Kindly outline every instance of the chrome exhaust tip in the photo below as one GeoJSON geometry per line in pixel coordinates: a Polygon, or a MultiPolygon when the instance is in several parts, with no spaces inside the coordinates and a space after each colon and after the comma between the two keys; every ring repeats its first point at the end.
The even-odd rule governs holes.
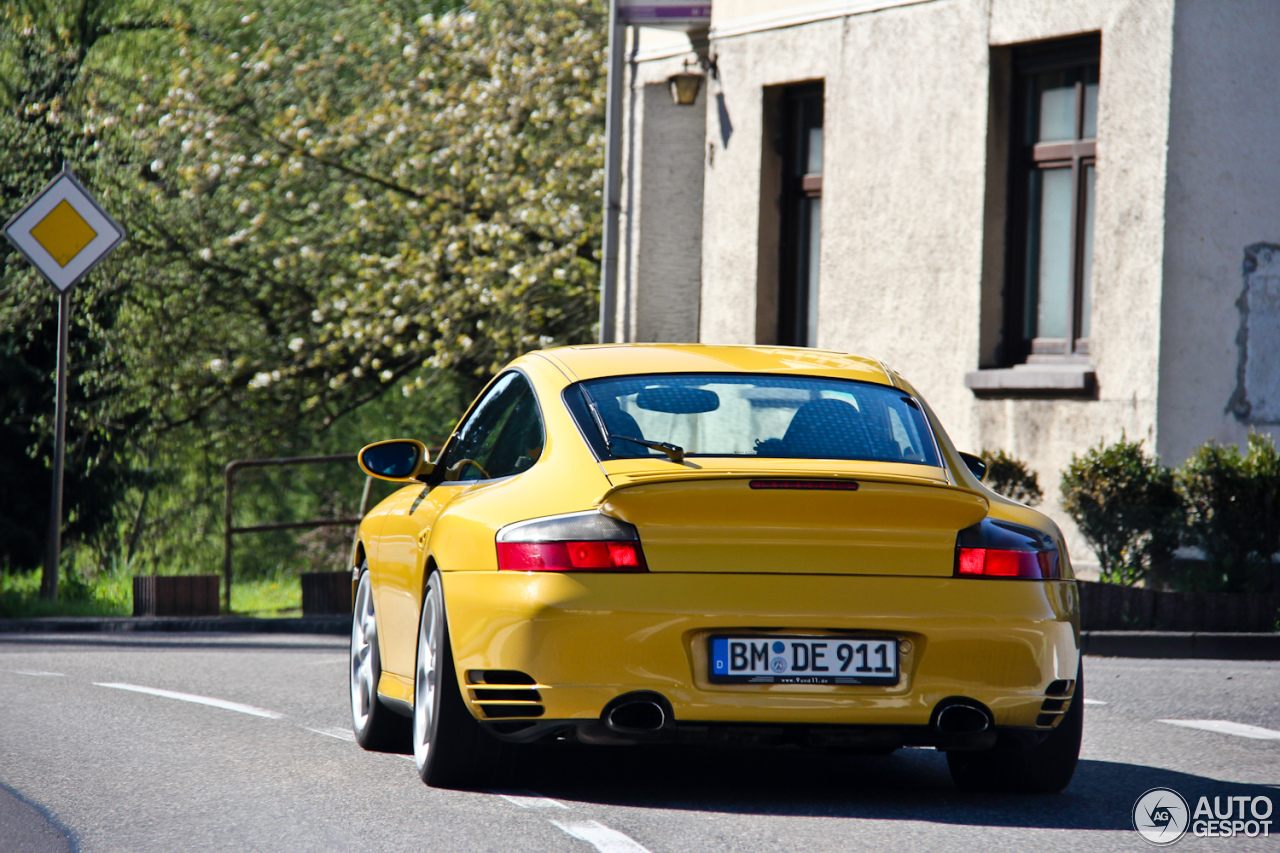
{"type": "Polygon", "coordinates": [[[992,720],[988,711],[978,703],[960,698],[942,701],[934,715],[933,727],[939,734],[954,735],[973,735],[983,733],[992,727],[992,720]]]}
{"type": "Polygon", "coordinates": [[[614,700],[605,708],[602,719],[606,727],[615,732],[629,734],[650,734],[658,732],[667,726],[672,717],[669,704],[657,693],[641,692],[624,695],[614,700]]]}
{"type": "Polygon", "coordinates": [[[619,705],[610,710],[606,718],[606,724],[612,729],[623,732],[655,732],[661,730],[666,720],[666,714],[658,703],[650,701],[637,701],[619,705]]]}

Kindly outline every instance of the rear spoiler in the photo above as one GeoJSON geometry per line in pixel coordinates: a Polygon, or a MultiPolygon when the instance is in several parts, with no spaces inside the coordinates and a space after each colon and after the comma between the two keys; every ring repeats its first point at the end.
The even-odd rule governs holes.
{"type": "Polygon", "coordinates": [[[619,492],[638,487],[673,483],[736,480],[769,482],[842,483],[879,483],[937,488],[966,493],[980,499],[986,506],[990,505],[987,495],[982,492],[951,484],[933,477],[917,477],[884,473],[849,474],[800,470],[759,471],[755,472],[691,470],[687,467],[677,468],[673,467],[668,471],[659,471],[630,474],[607,475],[611,487],[600,496],[597,505],[602,505],[619,492]]]}

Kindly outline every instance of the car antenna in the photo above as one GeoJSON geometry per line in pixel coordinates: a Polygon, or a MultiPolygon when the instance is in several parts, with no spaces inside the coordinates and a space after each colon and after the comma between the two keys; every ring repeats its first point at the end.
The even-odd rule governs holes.
{"type": "Polygon", "coordinates": [[[684,449],[678,445],[672,443],[646,440],[611,433],[608,429],[599,410],[599,406],[584,385],[579,385],[579,389],[591,415],[602,436],[607,449],[612,456],[612,441],[617,440],[627,441],[662,452],[673,462],[683,465],[684,459],[684,449]]]}

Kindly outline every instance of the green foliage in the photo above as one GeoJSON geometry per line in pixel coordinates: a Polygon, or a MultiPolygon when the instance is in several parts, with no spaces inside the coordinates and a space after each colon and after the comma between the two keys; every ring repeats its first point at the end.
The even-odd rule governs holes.
{"type": "Polygon", "coordinates": [[[1178,473],[1178,487],[1186,502],[1189,523],[1186,541],[1204,550],[1210,574],[1199,581],[1206,589],[1239,592],[1265,591],[1273,585],[1273,555],[1280,550],[1280,457],[1270,436],[1250,433],[1243,456],[1237,447],[1210,442],[1199,447],[1178,473]]]}
{"type": "Polygon", "coordinates": [[[1100,444],[1080,456],[1074,455],[1061,480],[1063,506],[1099,558],[1103,581],[1128,585],[1136,583],[1151,569],[1169,563],[1184,523],[1181,499],[1174,486],[1173,472],[1145,453],[1141,443],[1123,439],[1111,445],[1100,444]]]}
{"type": "Polygon", "coordinates": [[[50,602],[39,599],[40,577],[37,573],[0,571],[0,618],[51,616],[112,616],[129,615],[132,611],[132,572],[124,565],[116,564],[105,568],[86,554],[74,548],[65,564],[66,568],[60,576],[59,602],[50,602]]]}
{"type": "Polygon", "coordinates": [[[1035,506],[1042,502],[1043,494],[1036,473],[1028,468],[1026,463],[1003,450],[995,451],[984,449],[979,456],[989,466],[984,485],[999,494],[1029,506],[1035,506]]]}
{"type": "Polygon", "coordinates": [[[397,384],[413,392],[445,370],[476,390],[503,362],[528,349],[589,339],[598,277],[599,201],[603,132],[603,19],[600,5],[476,0],[465,13],[408,17],[398,3],[312,5],[306,18],[280,18],[270,2],[219,26],[217,40],[182,35],[171,70],[126,112],[132,139],[150,153],[128,217],[136,224],[129,276],[149,285],[134,292],[131,315],[164,322],[134,325],[129,350],[152,352],[135,372],[136,390],[169,424],[192,420],[229,437],[241,434],[249,411],[256,434],[278,434],[303,419],[322,428],[397,384]]]}
{"type": "MultiPolygon", "coordinates": [[[[96,59],[120,32],[138,32],[153,25],[131,13],[141,7],[101,0],[54,2],[27,1],[0,6],[0,177],[0,219],[7,219],[57,173],[64,160],[78,164],[90,185],[105,152],[97,123],[90,119],[96,104],[93,87],[103,76],[96,59]]],[[[57,301],[52,290],[6,242],[0,245],[0,479],[24,486],[0,492],[0,558],[13,568],[32,568],[43,560],[50,496],[57,301]]],[[[119,300],[90,281],[75,293],[69,343],[70,360],[76,365],[68,391],[68,443],[64,501],[66,534],[74,538],[94,537],[111,520],[118,499],[139,480],[130,469],[127,431],[141,422],[140,412],[119,403],[118,372],[105,345],[117,319],[119,300]]]]}
{"type": "MultiPolygon", "coordinates": [[[[146,0],[22,0],[0,6],[0,215],[5,220],[67,161],[129,233],[127,242],[76,288],[72,323],[68,538],[103,565],[117,559],[142,571],[217,571],[221,564],[222,467],[233,458],[353,451],[371,439],[402,434],[438,440],[475,389],[504,361],[531,348],[590,340],[598,279],[606,17],[604,2],[477,0],[468,4],[406,0],[245,0],[232,4],[146,0]]],[[[0,254],[0,474],[31,488],[0,500],[0,552],[13,565],[34,565],[42,555],[52,416],[52,336],[56,304],[49,289],[6,244],[0,254]]],[[[279,476],[237,501],[238,524],[348,511],[359,490],[343,485],[339,499],[318,472],[279,476]]],[[[236,572],[247,576],[329,560],[341,549],[317,534],[300,549],[292,535],[259,534],[237,540],[236,572]]]]}

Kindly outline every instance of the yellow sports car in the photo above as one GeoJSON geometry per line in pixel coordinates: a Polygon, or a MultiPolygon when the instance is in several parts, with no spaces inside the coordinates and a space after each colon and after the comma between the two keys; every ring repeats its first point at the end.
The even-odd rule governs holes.
{"type": "Polygon", "coordinates": [[[1051,519],[984,488],[982,461],[956,450],[931,410],[906,381],[877,360],[809,349],[696,345],[608,345],[554,349],[526,354],[502,370],[467,411],[433,465],[422,442],[404,439],[369,444],[359,455],[367,474],[406,485],[371,511],[360,526],[355,562],[350,687],[355,738],[366,748],[389,748],[411,725],[414,757],[424,782],[439,786],[482,784],[506,752],[536,741],[564,739],[591,744],[690,743],[797,746],[885,752],[907,745],[943,749],[957,784],[989,790],[1059,791],[1071,780],[1079,751],[1083,711],[1078,595],[1061,533],[1051,519]]]}

